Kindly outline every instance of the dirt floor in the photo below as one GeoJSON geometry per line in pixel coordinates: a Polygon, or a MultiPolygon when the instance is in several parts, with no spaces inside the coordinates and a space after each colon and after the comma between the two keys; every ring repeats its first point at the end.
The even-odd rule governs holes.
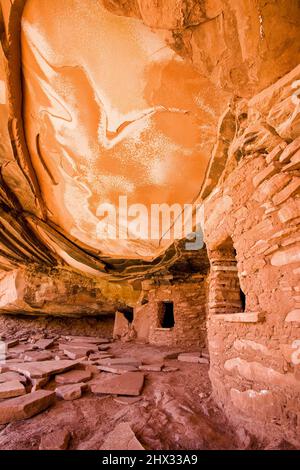
{"type": "MultiPolygon", "coordinates": [[[[265,448],[242,429],[235,430],[230,427],[224,415],[216,406],[211,396],[211,389],[208,373],[209,365],[180,362],[176,359],[163,360],[165,365],[179,369],[172,372],[146,372],[144,385],[141,395],[142,399],[133,404],[122,404],[117,402],[114,396],[97,396],[87,391],[81,398],[71,401],[57,400],[53,406],[32,418],[0,426],[0,450],[19,449],[38,449],[42,436],[58,429],[67,429],[71,434],[70,449],[100,449],[107,435],[120,423],[125,422],[129,423],[137,438],[145,449],[162,450],[265,448]]],[[[64,324],[56,319],[48,320],[46,326],[44,320],[32,320],[22,319],[21,324],[16,318],[1,316],[0,321],[0,332],[3,337],[19,337],[25,343],[47,336],[74,334],[87,334],[87,327],[80,329],[76,322],[64,324]]],[[[124,343],[117,341],[110,345],[109,352],[116,357],[128,357],[139,358],[145,363],[158,363],[166,352],[187,352],[182,349],[166,348],[134,343],[124,343]]],[[[102,336],[104,331],[109,338],[111,333],[108,321],[103,323],[102,336]]],[[[56,383],[52,380],[42,388],[55,390],[56,383]]],[[[100,325],[94,332],[94,336],[100,334],[100,325]]],[[[105,377],[113,374],[100,372],[101,376],[105,377]]]]}

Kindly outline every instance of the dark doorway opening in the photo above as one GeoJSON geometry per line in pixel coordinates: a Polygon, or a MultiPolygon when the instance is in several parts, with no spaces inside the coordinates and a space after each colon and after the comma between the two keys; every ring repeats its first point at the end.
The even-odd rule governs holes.
{"type": "Polygon", "coordinates": [[[246,297],[244,293],[240,287],[240,298],[241,302],[242,312],[245,312],[246,304],[246,297]]]}
{"type": "Polygon", "coordinates": [[[174,316],[174,307],[173,302],[162,302],[161,315],[161,327],[164,328],[173,328],[175,323],[174,316]]]}
{"type": "Polygon", "coordinates": [[[131,307],[127,306],[125,307],[119,308],[118,311],[121,312],[129,323],[132,323],[134,314],[134,309],[131,307]]]}

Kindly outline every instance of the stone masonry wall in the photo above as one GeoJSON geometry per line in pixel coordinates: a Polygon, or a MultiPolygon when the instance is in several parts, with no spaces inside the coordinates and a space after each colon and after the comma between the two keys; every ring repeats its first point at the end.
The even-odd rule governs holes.
{"type": "Polygon", "coordinates": [[[298,447],[300,443],[300,341],[300,241],[299,234],[300,212],[300,148],[299,105],[292,115],[290,75],[253,102],[257,120],[260,115],[262,125],[251,132],[244,126],[243,134],[238,143],[234,143],[240,154],[232,171],[222,181],[205,202],[204,236],[211,264],[210,300],[208,322],[208,341],[211,361],[210,374],[214,396],[219,406],[223,407],[230,421],[263,438],[267,436],[287,440],[298,447]],[[222,271],[227,262],[223,249],[231,243],[236,251],[237,278],[246,298],[246,312],[238,312],[230,296],[223,295],[228,287],[224,284],[219,311],[216,301],[218,288],[222,283],[218,274],[222,272],[225,277],[232,276],[233,271],[222,271]],[[266,120],[274,126],[272,137],[265,138],[269,131],[266,120]],[[215,272],[216,259],[219,267],[215,272]]]}
{"type": "Polygon", "coordinates": [[[207,286],[205,277],[198,276],[197,281],[173,285],[164,285],[153,288],[148,292],[148,303],[140,306],[135,309],[133,324],[138,340],[144,340],[152,344],[173,346],[180,345],[187,347],[191,346],[204,347],[206,344],[206,315],[207,305],[206,294],[207,286]],[[174,317],[175,323],[173,328],[161,328],[159,318],[160,314],[161,302],[167,302],[172,301],[174,305],[174,317]]]}

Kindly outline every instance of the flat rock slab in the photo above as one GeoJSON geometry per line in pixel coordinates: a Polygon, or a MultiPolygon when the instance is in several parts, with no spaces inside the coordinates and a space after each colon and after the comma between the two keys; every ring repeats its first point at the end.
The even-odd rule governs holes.
{"type": "Polygon", "coordinates": [[[70,441],[71,435],[69,431],[65,430],[57,430],[59,431],[54,431],[49,433],[42,436],[41,441],[39,446],[39,450],[67,450],[70,441]]]}
{"type": "Polygon", "coordinates": [[[85,336],[66,336],[66,339],[73,342],[86,342],[98,345],[103,344],[110,343],[110,340],[106,338],[100,338],[85,336]]]}
{"type": "Polygon", "coordinates": [[[33,352],[28,352],[24,354],[24,361],[33,362],[40,361],[44,361],[51,360],[53,357],[51,353],[47,351],[31,351],[33,352]]]}
{"type": "Polygon", "coordinates": [[[178,360],[182,362],[197,363],[199,363],[199,359],[201,358],[201,353],[199,352],[192,352],[190,353],[183,353],[178,355],[178,360]]]}
{"type": "Polygon", "coordinates": [[[100,450],[145,450],[144,448],[138,440],[133,432],[129,423],[125,422],[126,423],[121,423],[117,425],[113,431],[108,434],[100,450]]]}
{"type": "Polygon", "coordinates": [[[160,372],[162,369],[164,365],[163,363],[159,364],[153,364],[141,365],[140,364],[139,369],[143,371],[156,372],[160,372]]]}
{"type": "Polygon", "coordinates": [[[141,396],[135,397],[128,397],[118,396],[114,398],[114,401],[121,404],[127,405],[131,405],[136,403],[142,400],[143,399],[141,396]]]}
{"type": "Polygon", "coordinates": [[[82,392],[87,389],[87,384],[82,382],[81,383],[65,385],[62,385],[56,388],[55,391],[57,397],[61,398],[64,400],[69,401],[77,399],[81,397],[82,396],[82,392]]]}
{"type": "Polygon", "coordinates": [[[13,381],[8,381],[0,384],[0,399],[4,399],[6,398],[17,397],[26,394],[26,391],[24,386],[20,381],[16,380],[11,380],[13,381]]]}
{"type": "Polygon", "coordinates": [[[55,343],[55,339],[39,339],[34,345],[35,348],[42,349],[47,349],[51,348],[54,344],[55,343]]]}
{"type": "Polygon", "coordinates": [[[86,353],[90,353],[94,352],[95,353],[99,352],[98,347],[97,345],[88,343],[76,342],[78,343],[69,342],[67,343],[59,343],[59,349],[63,351],[66,349],[73,348],[71,349],[77,350],[75,349],[81,350],[79,349],[86,350],[86,353]]]}
{"type": "Polygon", "coordinates": [[[73,360],[83,358],[81,357],[86,357],[92,350],[89,348],[81,348],[65,347],[67,348],[63,349],[63,353],[68,357],[73,360]]]}
{"type": "Polygon", "coordinates": [[[39,390],[16,398],[12,398],[4,401],[0,403],[0,424],[6,424],[10,422],[29,418],[33,416],[46,409],[54,403],[55,399],[55,392],[43,390],[39,390]]]}
{"type": "Polygon", "coordinates": [[[89,357],[91,360],[95,360],[110,359],[115,357],[113,355],[109,353],[103,352],[98,351],[97,353],[91,353],[89,356],[89,357]]]}
{"type": "Polygon", "coordinates": [[[16,380],[22,383],[26,383],[26,378],[20,374],[16,372],[3,372],[5,373],[0,373],[0,383],[16,380]]]}
{"type": "Polygon", "coordinates": [[[147,353],[141,355],[141,360],[144,365],[147,365],[157,363],[161,363],[167,360],[177,359],[178,355],[183,351],[180,351],[176,352],[154,352],[151,354],[147,353]]]}
{"type": "Polygon", "coordinates": [[[9,369],[13,371],[16,371],[24,375],[29,378],[40,378],[60,373],[72,369],[80,363],[78,361],[64,360],[57,361],[53,360],[51,361],[34,362],[22,363],[18,363],[10,364],[9,369]]]}
{"type": "Polygon", "coordinates": [[[123,374],[127,372],[133,372],[138,370],[137,367],[125,365],[115,365],[110,366],[104,365],[99,365],[98,368],[101,371],[113,373],[118,374],[123,374]]]}
{"type": "Polygon", "coordinates": [[[94,364],[99,365],[101,365],[101,362],[103,358],[94,358],[90,356],[89,355],[88,361],[89,361],[94,364]]]}
{"type": "Polygon", "coordinates": [[[34,345],[30,344],[20,344],[16,346],[9,349],[9,353],[16,354],[23,354],[29,351],[35,350],[34,349],[34,345]]]}
{"type": "Polygon", "coordinates": [[[108,366],[115,365],[122,365],[138,367],[143,364],[142,363],[141,361],[134,358],[127,357],[123,357],[121,358],[110,358],[99,360],[99,364],[104,365],[110,365],[108,366]]]}
{"type": "Polygon", "coordinates": [[[55,381],[56,383],[64,385],[80,383],[81,382],[85,382],[91,379],[93,374],[89,371],[85,370],[71,370],[71,371],[57,375],[56,374],[55,381]]]}
{"type": "Polygon", "coordinates": [[[92,393],[97,394],[109,394],[116,395],[137,396],[141,393],[144,383],[144,374],[140,372],[128,372],[117,376],[109,377],[105,379],[101,379],[91,385],[91,389],[92,393]]]}
{"type": "Polygon", "coordinates": [[[4,342],[7,348],[11,348],[19,344],[19,340],[17,339],[9,339],[11,340],[7,340],[4,342]]]}

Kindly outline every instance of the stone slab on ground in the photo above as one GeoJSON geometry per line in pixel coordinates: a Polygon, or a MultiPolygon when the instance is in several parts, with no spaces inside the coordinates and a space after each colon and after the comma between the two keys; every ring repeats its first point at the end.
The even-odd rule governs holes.
{"type": "Polygon", "coordinates": [[[89,357],[91,360],[95,360],[110,359],[114,357],[112,354],[106,352],[102,352],[98,351],[97,353],[91,353],[89,356],[89,357]]]}
{"type": "Polygon", "coordinates": [[[137,396],[141,393],[144,383],[144,374],[140,372],[128,372],[117,376],[109,377],[105,379],[101,379],[91,385],[91,389],[92,393],[97,394],[109,394],[116,395],[137,396]]]}
{"type": "Polygon", "coordinates": [[[113,373],[118,374],[123,374],[127,372],[133,372],[138,370],[137,367],[125,365],[111,365],[113,366],[105,365],[99,365],[98,368],[101,371],[113,373]]]}
{"type": "Polygon", "coordinates": [[[19,339],[12,339],[4,341],[6,348],[11,348],[18,345],[19,343],[19,339]]]}
{"type": "Polygon", "coordinates": [[[110,356],[106,357],[97,358],[91,357],[91,354],[88,358],[88,361],[93,362],[91,363],[101,365],[101,361],[106,358],[110,358],[110,356]]]}
{"type": "Polygon", "coordinates": [[[100,450],[145,450],[144,448],[138,440],[133,432],[129,423],[125,422],[126,423],[121,423],[117,425],[113,431],[108,434],[100,450]]]}
{"type": "Polygon", "coordinates": [[[39,349],[47,349],[51,348],[54,344],[55,343],[55,339],[54,338],[50,339],[41,339],[37,341],[33,346],[39,349]]]}
{"type": "Polygon", "coordinates": [[[164,365],[163,363],[159,364],[153,364],[141,365],[140,364],[139,369],[143,371],[156,372],[160,372],[162,369],[164,365]]]}
{"type": "Polygon", "coordinates": [[[12,354],[23,354],[29,351],[33,351],[35,349],[33,345],[29,343],[27,344],[19,344],[16,346],[9,349],[9,353],[12,354]]]}
{"type": "Polygon", "coordinates": [[[43,361],[50,360],[54,357],[53,356],[50,351],[34,351],[30,352],[26,352],[24,355],[24,361],[29,362],[43,361]]]}
{"type": "Polygon", "coordinates": [[[143,364],[142,363],[141,361],[135,358],[125,357],[121,357],[123,358],[110,358],[104,359],[99,361],[99,364],[104,365],[110,366],[114,365],[122,365],[138,367],[143,364]]]}
{"type": "Polygon", "coordinates": [[[74,384],[62,385],[56,388],[55,391],[57,397],[61,398],[64,400],[69,401],[77,399],[81,397],[82,396],[82,392],[87,389],[87,384],[82,382],[74,384]]]}
{"type": "Polygon", "coordinates": [[[63,349],[63,353],[68,357],[73,360],[83,358],[81,357],[86,357],[92,350],[89,348],[80,348],[67,347],[63,349]]]}
{"type": "Polygon", "coordinates": [[[73,342],[86,342],[98,345],[102,344],[106,344],[111,342],[112,341],[106,338],[101,338],[85,336],[66,336],[66,339],[73,342]]]}
{"type": "Polygon", "coordinates": [[[26,391],[24,386],[20,381],[16,380],[11,380],[13,381],[8,381],[0,384],[0,399],[4,399],[8,398],[17,397],[26,394],[26,391]]]}
{"type": "Polygon", "coordinates": [[[152,352],[151,354],[147,353],[141,355],[141,360],[144,365],[146,365],[156,363],[161,363],[167,360],[177,359],[178,355],[182,353],[182,350],[178,351],[168,352],[152,352]]]}
{"type": "Polygon", "coordinates": [[[43,390],[39,390],[16,398],[12,398],[4,401],[0,403],[0,424],[6,424],[10,422],[29,418],[33,416],[46,409],[54,403],[55,399],[55,392],[43,390]]]}
{"type": "Polygon", "coordinates": [[[56,430],[58,431],[53,431],[42,436],[39,447],[39,450],[67,450],[70,441],[71,435],[69,431],[65,430],[56,430]]]}
{"type": "Polygon", "coordinates": [[[11,371],[16,371],[24,375],[29,378],[40,378],[45,377],[50,375],[54,375],[72,369],[80,363],[78,361],[64,360],[57,361],[54,360],[50,361],[35,362],[21,363],[13,363],[8,366],[11,371]]]}
{"type": "Polygon", "coordinates": [[[201,358],[201,353],[199,352],[192,352],[188,353],[182,353],[178,355],[178,360],[182,362],[197,363],[201,362],[202,359],[207,361],[208,362],[205,358],[201,358]]]}
{"type": "Polygon", "coordinates": [[[4,382],[15,380],[16,380],[22,383],[26,383],[26,377],[16,372],[3,372],[5,373],[0,373],[0,384],[4,382]]]}
{"type": "Polygon", "coordinates": [[[143,399],[141,396],[135,397],[128,397],[118,396],[114,398],[114,401],[121,404],[128,405],[134,404],[142,400],[143,399]]]}
{"type": "Polygon", "coordinates": [[[73,342],[70,342],[66,343],[59,343],[59,349],[63,351],[66,349],[71,348],[75,350],[76,349],[81,350],[79,349],[86,350],[86,354],[94,352],[95,353],[99,352],[98,345],[93,344],[89,343],[77,342],[78,343],[73,342]]]}
{"type": "Polygon", "coordinates": [[[71,371],[64,373],[55,376],[55,382],[63,385],[74,384],[82,382],[86,382],[92,378],[92,374],[90,371],[84,370],[71,370],[71,371]]]}

